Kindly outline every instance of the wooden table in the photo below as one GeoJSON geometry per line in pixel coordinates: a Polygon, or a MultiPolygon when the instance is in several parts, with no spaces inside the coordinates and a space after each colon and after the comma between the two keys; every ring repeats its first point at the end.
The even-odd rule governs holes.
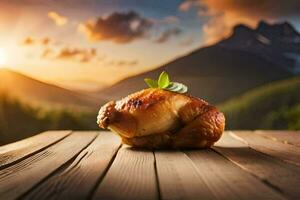
{"type": "Polygon", "coordinates": [[[134,149],[121,145],[119,138],[109,132],[83,132],[61,131],[49,131],[12,144],[0,147],[0,200],[15,199],[134,199],[140,200],[147,199],[251,199],[300,199],[300,132],[277,131],[227,131],[222,138],[212,149],[171,151],[164,150],[156,151],[134,149]]]}

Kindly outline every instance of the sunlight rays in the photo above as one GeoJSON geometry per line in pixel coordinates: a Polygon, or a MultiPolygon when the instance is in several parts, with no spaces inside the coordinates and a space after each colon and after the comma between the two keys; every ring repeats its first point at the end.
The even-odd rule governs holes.
{"type": "Polygon", "coordinates": [[[3,66],[7,65],[7,56],[5,50],[6,49],[0,48],[0,68],[5,67],[3,66]]]}

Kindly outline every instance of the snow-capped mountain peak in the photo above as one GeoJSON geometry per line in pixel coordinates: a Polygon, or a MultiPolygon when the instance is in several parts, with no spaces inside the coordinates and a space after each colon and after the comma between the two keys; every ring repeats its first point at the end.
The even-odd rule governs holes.
{"type": "Polygon", "coordinates": [[[218,44],[226,48],[231,49],[235,49],[244,51],[252,53],[278,65],[287,70],[296,74],[300,74],[300,63],[299,59],[300,55],[300,35],[294,27],[290,23],[286,22],[274,24],[270,24],[264,21],[258,23],[257,28],[253,29],[244,25],[238,25],[234,27],[232,35],[228,38],[218,44]]]}

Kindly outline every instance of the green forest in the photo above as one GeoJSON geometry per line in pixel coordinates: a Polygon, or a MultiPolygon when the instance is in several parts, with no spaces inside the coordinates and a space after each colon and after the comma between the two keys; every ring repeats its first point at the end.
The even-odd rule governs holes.
{"type": "Polygon", "coordinates": [[[245,93],[245,94],[234,98],[224,103],[219,105],[219,107],[226,115],[227,125],[226,129],[277,129],[300,130],[300,78],[298,77],[281,81],[273,82],[245,93]]]}
{"type": "Polygon", "coordinates": [[[16,99],[12,98],[8,95],[3,92],[0,96],[0,145],[1,145],[31,136],[37,133],[47,130],[55,130],[62,129],[66,130],[70,129],[75,130],[92,130],[97,128],[96,123],[96,113],[84,111],[77,109],[73,109],[69,108],[65,109],[59,108],[54,109],[44,108],[40,106],[31,106],[16,99]]]}

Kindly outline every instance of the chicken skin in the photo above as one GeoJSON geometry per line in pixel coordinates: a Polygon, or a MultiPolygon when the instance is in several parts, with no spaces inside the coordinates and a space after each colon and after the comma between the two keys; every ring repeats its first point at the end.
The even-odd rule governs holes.
{"type": "Polygon", "coordinates": [[[225,127],[225,118],[223,114],[217,110],[217,108],[200,99],[190,96],[160,89],[153,88],[149,88],[130,95],[118,101],[110,101],[101,108],[98,115],[97,122],[101,128],[107,128],[115,132],[121,136],[122,142],[134,147],[155,148],[206,148],[212,146],[221,136],[225,127]]]}

